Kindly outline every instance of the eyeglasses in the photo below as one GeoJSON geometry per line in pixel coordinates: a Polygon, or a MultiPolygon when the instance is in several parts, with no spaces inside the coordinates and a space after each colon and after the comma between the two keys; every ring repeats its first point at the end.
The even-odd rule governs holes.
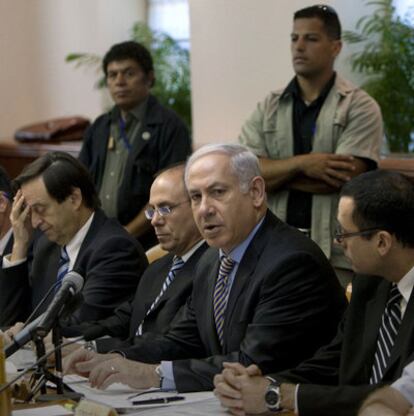
{"type": "Polygon", "coordinates": [[[354,232],[352,232],[344,233],[342,229],[338,226],[334,235],[334,239],[339,243],[342,243],[345,238],[349,238],[350,237],[367,235],[374,232],[378,231],[381,229],[380,227],[370,228],[354,232]]]}
{"type": "Polygon", "coordinates": [[[185,201],[183,201],[171,206],[167,205],[162,206],[157,208],[148,208],[144,211],[145,215],[148,220],[152,220],[156,212],[162,217],[168,216],[175,208],[183,204],[191,202],[188,200],[185,201]]]}

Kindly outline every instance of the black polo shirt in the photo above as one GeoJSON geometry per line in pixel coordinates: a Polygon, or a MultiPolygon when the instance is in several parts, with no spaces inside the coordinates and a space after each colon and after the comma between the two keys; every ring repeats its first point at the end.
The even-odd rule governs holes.
{"type": "MultiPolygon", "coordinates": [[[[320,111],[327,96],[335,82],[336,72],[332,77],[322,91],[318,98],[308,105],[302,99],[299,86],[296,77],[291,81],[285,90],[282,95],[289,94],[293,97],[293,115],[292,119],[294,140],[293,147],[294,155],[306,154],[312,152],[313,141],[316,129],[316,122],[320,111]]],[[[295,190],[290,190],[289,194],[287,210],[287,223],[298,228],[311,229],[312,199],[312,193],[295,190]]]]}

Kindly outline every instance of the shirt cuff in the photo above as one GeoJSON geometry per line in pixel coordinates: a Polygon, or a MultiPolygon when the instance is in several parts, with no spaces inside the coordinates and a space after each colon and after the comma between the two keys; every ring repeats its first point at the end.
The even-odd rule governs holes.
{"type": "Polygon", "coordinates": [[[23,263],[28,259],[26,258],[14,261],[12,261],[10,260],[11,254],[9,254],[3,257],[2,265],[2,268],[6,269],[7,268],[11,268],[11,267],[19,265],[23,263]]]}
{"type": "Polygon", "coordinates": [[[400,392],[406,399],[407,401],[413,405],[414,405],[414,382],[413,378],[409,374],[403,373],[403,376],[394,382],[394,383],[390,386],[400,392]]]}
{"type": "Polygon", "coordinates": [[[161,388],[163,390],[175,390],[176,388],[173,371],[172,361],[161,361],[161,369],[163,377],[161,388]]]}
{"type": "Polygon", "coordinates": [[[294,413],[297,415],[299,415],[298,408],[298,394],[299,386],[301,385],[297,384],[295,388],[294,406],[294,413]]]}

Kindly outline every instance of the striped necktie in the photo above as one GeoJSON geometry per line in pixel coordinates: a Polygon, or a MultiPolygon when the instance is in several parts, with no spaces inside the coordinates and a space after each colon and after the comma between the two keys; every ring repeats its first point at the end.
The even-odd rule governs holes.
{"type": "Polygon", "coordinates": [[[235,262],[230,257],[223,255],[221,259],[218,276],[216,282],[214,292],[213,302],[214,312],[214,317],[218,338],[221,345],[223,345],[223,335],[224,317],[226,309],[228,299],[229,291],[228,279],[231,272],[233,268],[235,262]]]}
{"type": "Polygon", "coordinates": [[[62,246],[60,251],[60,255],[58,267],[57,278],[57,283],[55,288],[55,292],[56,292],[60,289],[64,276],[68,273],[69,267],[69,261],[70,261],[66,248],[66,246],[62,246]]]}
{"type": "Polygon", "coordinates": [[[370,380],[370,384],[376,384],[381,381],[387,367],[390,355],[402,320],[401,315],[401,302],[402,296],[396,284],[393,284],[390,293],[382,318],[377,344],[377,348],[374,359],[374,363],[372,369],[372,374],[370,380]]]}
{"type": "MultiPolygon", "coordinates": [[[[181,257],[175,256],[170,270],[157,297],[155,299],[146,313],[145,317],[147,317],[154,309],[163,295],[176,277],[176,273],[183,267],[185,263],[181,257]]],[[[143,326],[145,318],[141,322],[136,332],[136,336],[142,335],[143,326]]]]}

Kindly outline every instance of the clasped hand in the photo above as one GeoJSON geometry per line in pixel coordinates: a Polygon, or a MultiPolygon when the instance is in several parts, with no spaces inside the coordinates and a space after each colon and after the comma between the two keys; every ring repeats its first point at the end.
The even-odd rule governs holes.
{"type": "Polygon", "coordinates": [[[355,158],[350,155],[346,155],[326,153],[311,153],[298,156],[301,158],[300,163],[301,169],[304,175],[310,178],[321,180],[335,188],[339,188],[346,182],[350,180],[352,176],[352,172],[356,169],[354,163],[355,158]]]}

